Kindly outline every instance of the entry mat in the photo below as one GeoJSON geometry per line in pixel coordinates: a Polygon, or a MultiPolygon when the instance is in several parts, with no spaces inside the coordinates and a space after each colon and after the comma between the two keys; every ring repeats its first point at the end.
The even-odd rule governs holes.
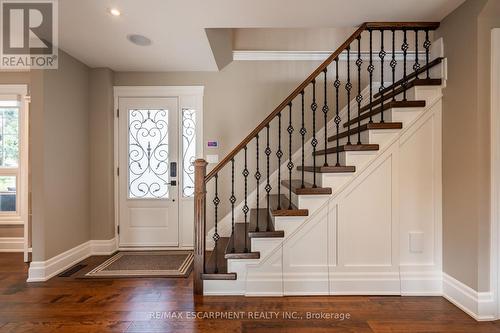
{"type": "Polygon", "coordinates": [[[188,277],[192,269],[194,256],[192,251],[123,251],[116,254],[84,275],[83,278],[115,278],[138,277],[188,277]]]}

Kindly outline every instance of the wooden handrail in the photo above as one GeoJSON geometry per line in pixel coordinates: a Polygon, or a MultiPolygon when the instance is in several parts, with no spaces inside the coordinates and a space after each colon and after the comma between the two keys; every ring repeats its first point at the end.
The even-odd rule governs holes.
{"type": "Polygon", "coordinates": [[[410,30],[417,29],[422,29],[435,30],[440,27],[440,22],[366,22],[364,24],[367,29],[375,29],[379,30],[381,29],[385,30],[396,29],[406,29],[410,30]]]}
{"type": "Polygon", "coordinates": [[[205,178],[207,182],[213,177],[242,149],[263,129],[295,98],[299,95],[300,92],[304,89],[345,50],[345,48],[351,44],[365,29],[365,24],[363,24],[333,53],[312,73],[307,78],[270,114],[242,141],[221,161],[219,162],[205,178]]]}
{"type": "Polygon", "coordinates": [[[413,29],[423,29],[434,30],[439,27],[439,22],[365,22],[335,51],[315,70],[286,98],[253,130],[226,156],[213,168],[205,178],[206,183],[212,178],[228,163],[246,146],[250,143],[255,136],[261,131],[288,105],[322,72],[355,40],[366,30],[371,29],[381,30],[402,29],[412,30],[413,29]]]}

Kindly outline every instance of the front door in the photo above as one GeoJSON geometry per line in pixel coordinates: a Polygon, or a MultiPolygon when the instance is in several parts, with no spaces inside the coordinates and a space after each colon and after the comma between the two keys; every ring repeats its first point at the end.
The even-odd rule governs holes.
{"type": "Polygon", "coordinates": [[[120,247],[165,247],[178,246],[179,238],[177,168],[178,144],[178,98],[119,98],[119,140],[118,145],[119,177],[119,241],[120,247]]]}

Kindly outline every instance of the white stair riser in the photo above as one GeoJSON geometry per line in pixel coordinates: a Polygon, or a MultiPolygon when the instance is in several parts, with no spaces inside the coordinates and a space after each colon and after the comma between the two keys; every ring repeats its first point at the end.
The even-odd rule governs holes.
{"type": "MultiPolygon", "coordinates": [[[[390,137],[397,134],[401,130],[395,129],[397,130],[366,130],[362,132],[360,137],[361,143],[366,144],[381,144],[388,141],[390,137]]],[[[350,140],[352,144],[357,144],[358,140],[358,136],[356,132],[356,134],[351,135],[350,140]]],[[[347,144],[348,138],[344,137],[339,140],[339,145],[347,144]]],[[[329,147],[336,147],[336,141],[334,141],[329,143],[329,147]]]]}
{"type": "MultiPolygon", "coordinates": [[[[319,208],[320,208],[323,203],[329,198],[329,195],[298,195],[292,192],[292,203],[300,209],[308,209],[310,215],[319,208]]],[[[288,188],[284,188],[287,190],[286,194],[288,197],[288,188]]]]}
{"type": "Polygon", "coordinates": [[[366,164],[371,158],[377,154],[377,151],[349,151],[345,152],[341,152],[340,155],[340,164],[344,166],[355,166],[356,168],[360,168],[366,164]]]}
{"type": "Polygon", "coordinates": [[[305,217],[293,217],[288,216],[284,217],[275,217],[274,224],[275,222],[275,230],[283,230],[285,233],[285,237],[289,234],[293,232],[296,228],[302,224],[302,222],[307,218],[305,217]]]}
{"type": "Polygon", "coordinates": [[[356,173],[336,173],[332,174],[321,174],[321,178],[320,176],[322,187],[328,187],[332,188],[333,192],[335,192],[351,179],[355,174],[356,173]]]}
{"type": "Polygon", "coordinates": [[[260,252],[260,254],[261,258],[267,257],[272,250],[278,246],[279,246],[283,239],[281,238],[252,238],[251,241],[251,245],[252,251],[259,252],[260,252]]]}
{"type": "Polygon", "coordinates": [[[370,144],[378,144],[381,146],[390,141],[390,139],[397,135],[400,131],[400,129],[386,129],[384,130],[370,130],[366,131],[366,135],[367,137],[366,141],[361,141],[364,143],[366,142],[370,144]]]}
{"type": "MultiPolygon", "coordinates": [[[[316,182],[317,186],[322,187],[331,187],[334,192],[341,186],[351,178],[356,173],[329,173],[331,174],[323,173],[316,173],[316,182]]],[[[313,172],[306,172],[305,177],[306,181],[312,184],[313,182],[313,172]]]]}
{"type": "Polygon", "coordinates": [[[394,122],[399,122],[403,123],[403,127],[407,127],[413,120],[415,120],[418,115],[422,112],[422,108],[396,108],[398,109],[393,109],[391,113],[391,121],[394,122]]]}
{"type": "Polygon", "coordinates": [[[311,215],[318,209],[328,200],[329,196],[330,195],[297,195],[293,194],[292,198],[295,205],[300,209],[308,209],[309,213],[309,215],[311,215]]]}

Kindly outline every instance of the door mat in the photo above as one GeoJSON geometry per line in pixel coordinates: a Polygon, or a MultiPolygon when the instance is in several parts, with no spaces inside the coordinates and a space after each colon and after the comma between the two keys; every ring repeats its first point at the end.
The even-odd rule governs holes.
{"type": "Polygon", "coordinates": [[[194,256],[192,251],[123,251],[116,254],[95,268],[86,273],[82,278],[116,278],[139,277],[188,277],[192,269],[194,256]]]}

